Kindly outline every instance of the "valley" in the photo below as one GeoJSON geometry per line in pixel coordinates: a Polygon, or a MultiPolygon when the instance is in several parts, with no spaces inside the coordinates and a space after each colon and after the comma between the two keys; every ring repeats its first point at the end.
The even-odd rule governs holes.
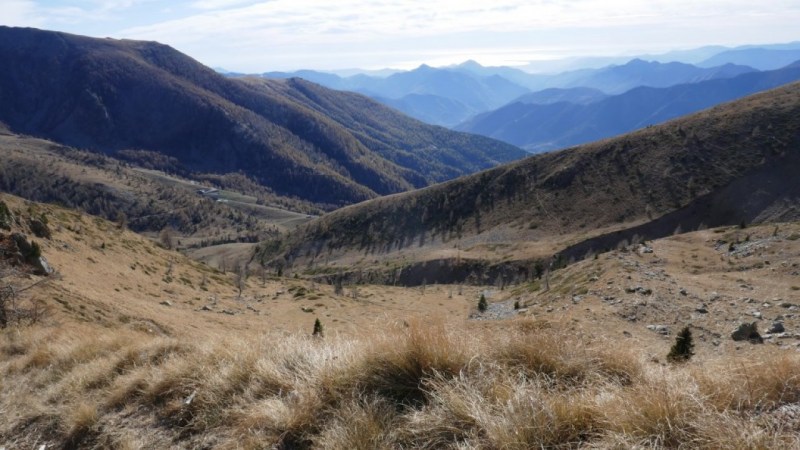
{"type": "Polygon", "coordinates": [[[129,449],[397,449],[800,448],[800,89],[796,63],[776,64],[794,56],[793,44],[748,48],[709,47],[692,52],[694,63],[642,60],[546,75],[476,63],[340,76],[316,71],[222,74],[163,43],[0,26],[0,55],[13,63],[0,73],[0,448],[129,449]],[[445,128],[465,119],[549,134],[545,153],[529,155],[521,149],[540,149],[541,140],[502,141],[445,128]],[[596,118],[613,118],[626,126],[596,128],[596,118]],[[508,108],[540,111],[514,116],[508,108]]]}

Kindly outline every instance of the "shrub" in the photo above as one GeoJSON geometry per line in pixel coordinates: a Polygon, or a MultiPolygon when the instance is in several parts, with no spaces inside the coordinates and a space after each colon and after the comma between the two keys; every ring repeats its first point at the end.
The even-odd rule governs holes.
{"type": "Polygon", "coordinates": [[[481,312],[485,312],[488,308],[488,303],[486,299],[484,294],[481,294],[478,304],[478,310],[481,312]]]}
{"type": "Polygon", "coordinates": [[[12,218],[11,213],[8,207],[4,201],[0,201],[0,229],[10,230],[12,218]]]}
{"type": "Polygon", "coordinates": [[[667,358],[670,362],[683,362],[689,360],[694,355],[693,348],[694,346],[691,331],[687,325],[679,333],[676,338],[676,341],[668,353],[667,358]]]}
{"type": "Polygon", "coordinates": [[[318,317],[315,321],[313,329],[312,336],[320,337],[324,337],[323,327],[318,317]]]}

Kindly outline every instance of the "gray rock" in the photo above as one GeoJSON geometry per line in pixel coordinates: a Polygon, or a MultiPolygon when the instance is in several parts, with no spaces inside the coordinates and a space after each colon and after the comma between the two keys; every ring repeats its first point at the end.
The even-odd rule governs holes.
{"type": "Polygon", "coordinates": [[[695,309],[695,313],[696,312],[703,314],[707,314],[708,312],[707,306],[705,305],[701,305],[695,309]]]}
{"type": "Polygon", "coordinates": [[[758,311],[754,311],[750,314],[752,314],[752,316],[758,319],[761,319],[762,317],[762,313],[758,311]]]}
{"type": "Polygon", "coordinates": [[[669,333],[668,327],[665,325],[647,325],[647,328],[650,330],[663,335],[668,335],[669,333]]]}
{"type": "Polygon", "coordinates": [[[687,290],[685,288],[681,288],[679,291],[680,294],[684,296],[687,296],[688,294],[687,290]]]}
{"type": "Polygon", "coordinates": [[[786,330],[782,322],[778,321],[777,321],[772,324],[772,325],[768,331],[768,333],[782,333],[786,330]]]}
{"type": "Polygon", "coordinates": [[[748,323],[740,324],[738,328],[731,333],[731,338],[735,341],[742,341],[746,340],[752,343],[763,343],[763,339],[757,330],[757,322],[748,323]]]}
{"type": "Polygon", "coordinates": [[[45,257],[41,256],[36,260],[32,264],[34,268],[34,273],[38,275],[50,275],[54,273],[54,269],[50,266],[45,257]]]}
{"type": "Polygon", "coordinates": [[[172,304],[169,300],[165,300],[159,303],[162,305],[165,306],[172,306],[172,304]]]}

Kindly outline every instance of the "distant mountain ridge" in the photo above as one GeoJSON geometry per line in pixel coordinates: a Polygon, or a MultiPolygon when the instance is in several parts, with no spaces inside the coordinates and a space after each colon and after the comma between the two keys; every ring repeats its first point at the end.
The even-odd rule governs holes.
{"type": "Polygon", "coordinates": [[[333,89],[359,92],[427,123],[453,127],[473,116],[498,108],[515,101],[542,103],[542,98],[553,95],[552,89],[582,89],[565,95],[558,99],[544,100],[544,104],[562,101],[583,103],[600,99],[603,94],[616,94],[641,86],[663,87],[720,78],[727,78],[756,71],[750,67],[725,64],[718,67],[703,68],[678,62],[663,63],[633,59],[625,64],[608,66],[600,69],[586,69],[551,75],[533,74],[509,67],[485,67],[474,61],[468,61],[455,66],[436,68],[424,65],[410,71],[396,73],[386,77],[377,77],[360,74],[344,78],[331,73],[309,70],[263,73],[263,77],[284,79],[295,77],[303,78],[333,89]],[[586,97],[587,89],[597,91],[586,97]],[[541,95],[536,92],[547,91],[541,95]]]}
{"type": "Polygon", "coordinates": [[[710,67],[726,63],[741,64],[753,67],[759,70],[772,70],[780,68],[800,59],[800,44],[796,44],[797,48],[744,48],[729,50],[715,55],[699,63],[698,66],[703,67],[710,67]]]}
{"type": "Polygon", "coordinates": [[[39,136],[72,146],[112,153],[127,149],[146,149],[174,157],[189,170],[220,173],[241,172],[278,193],[334,207],[430,184],[521,157],[524,153],[512,146],[481,137],[456,133],[414,121],[362,96],[339,93],[297,82],[261,80],[257,83],[225,77],[165,45],[151,42],[91,38],[43,30],[0,27],[0,56],[6,64],[0,75],[0,120],[15,132],[39,136]],[[347,122],[344,114],[338,122],[330,117],[337,111],[354,110],[377,119],[371,122],[371,133],[355,132],[364,125],[347,122]],[[333,96],[338,100],[328,104],[335,112],[308,101],[307,93],[333,96]],[[406,133],[415,133],[414,145],[403,145],[406,133]],[[405,123],[406,129],[397,128],[395,123],[405,123]]]}
{"type": "Polygon", "coordinates": [[[658,123],[764,90],[770,89],[800,79],[800,67],[790,65],[783,69],[773,71],[748,73],[732,78],[717,79],[662,88],[641,87],[585,105],[574,103],[534,104],[513,103],[497,110],[479,115],[460,125],[455,129],[489,136],[514,144],[533,152],[547,151],[585,143],[613,136],[658,123]]]}

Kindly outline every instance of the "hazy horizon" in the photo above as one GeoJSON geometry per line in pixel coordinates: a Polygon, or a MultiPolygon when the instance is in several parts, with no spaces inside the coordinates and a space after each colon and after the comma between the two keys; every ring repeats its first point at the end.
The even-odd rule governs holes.
{"type": "Polygon", "coordinates": [[[796,25],[800,20],[800,3],[786,0],[771,0],[756,4],[739,0],[648,2],[629,0],[597,1],[593,0],[551,1],[500,0],[486,5],[453,1],[425,2],[415,0],[381,3],[358,0],[344,0],[335,4],[318,0],[182,0],[171,2],[156,0],[4,0],[1,25],[35,27],[91,36],[153,40],[169,45],[210,66],[237,72],[287,71],[305,69],[332,71],[351,69],[411,69],[420,65],[445,66],[473,59],[483,65],[521,66],[534,61],[545,61],[576,57],[620,57],[663,53],[712,45],[731,47],[797,41],[800,37],[796,25]]]}

